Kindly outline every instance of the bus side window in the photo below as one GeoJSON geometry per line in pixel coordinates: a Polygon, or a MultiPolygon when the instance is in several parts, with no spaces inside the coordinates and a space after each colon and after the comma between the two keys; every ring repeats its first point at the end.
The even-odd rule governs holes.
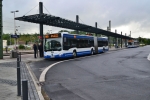
{"type": "Polygon", "coordinates": [[[76,46],[77,42],[76,39],[72,39],[72,47],[76,47],[77,45],[76,46]]]}
{"type": "Polygon", "coordinates": [[[81,48],[85,47],[84,46],[84,42],[81,38],[80,45],[81,43],[81,48]]]}
{"type": "Polygon", "coordinates": [[[77,48],[80,48],[80,40],[78,38],[77,43],[77,48]]]}
{"type": "Polygon", "coordinates": [[[63,45],[63,49],[66,50],[67,50],[67,43],[64,42],[63,45]]]}
{"type": "Polygon", "coordinates": [[[69,48],[69,39],[65,37],[64,36],[63,48],[64,50],[68,50],[69,48]]]}
{"type": "Polygon", "coordinates": [[[86,38],[85,43],[85,47],[89,47],[88,44],[88,40],[86,38]]]}
{"type": "Polygon", "coordinates": [[[91,41],[90,39],[89,41],[89,47],[91,47],[92,46],[91,41]]]}

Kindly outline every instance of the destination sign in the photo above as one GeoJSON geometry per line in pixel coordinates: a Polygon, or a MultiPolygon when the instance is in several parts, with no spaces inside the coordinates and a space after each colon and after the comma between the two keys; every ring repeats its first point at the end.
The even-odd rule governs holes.
{"type": "Polygon", "coordinates": [[[46,40],[48,38],[57,38],[61,37],[61,34],[57,33],[59,34],[51,34],[45,35],[46,40]]]}

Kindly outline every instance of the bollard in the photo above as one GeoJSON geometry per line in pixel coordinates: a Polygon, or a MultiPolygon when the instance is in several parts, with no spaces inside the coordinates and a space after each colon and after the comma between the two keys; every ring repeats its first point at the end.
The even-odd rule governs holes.
{"type": "Polygon", "coordinates": [[[20,54],[19,58],[20,56],[20,63],[21,61],[21,52],[18,54],[20,54]]]}
{"type": "Polygon", "coordinates": [[[28,100],[28,81],[27,80],[23,80],[22,83],[22,96],[23,100],[28,100]]]}
{"type": "Polygon", "coordinates": [[[18,62],[19,53],[17,51],[17,60],[18,62]]]}
{"type": "Polygon", "coordinates": [[[17,86],[18,96],[21,96],[21,79],[20,70],[20,66],[19,57],[17,57],[17,86]]]}

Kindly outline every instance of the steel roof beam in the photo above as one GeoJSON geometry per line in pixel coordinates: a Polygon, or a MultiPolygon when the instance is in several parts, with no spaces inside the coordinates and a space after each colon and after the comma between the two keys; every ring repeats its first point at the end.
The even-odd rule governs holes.
{"type": "Polygon", "coordinates": [[[127,39],[132,39],[131,37],[125,36],[118,34],[108,31],[100,29],[98,29],[98,28],[83,24],[74,22],[69,20],[68,20],[58,17],[51,15],[46,14],[42,13],[44,14],[38,14],[26,16],[20,17],[15,18],[15,20],[26,21],[28,22],[40,24],[41,23],[45,25],[55,26],[58,27],[71,29],[81,31],[89,32],[98,34],[102,34],[103,35],[115,37],[127,39]]]}

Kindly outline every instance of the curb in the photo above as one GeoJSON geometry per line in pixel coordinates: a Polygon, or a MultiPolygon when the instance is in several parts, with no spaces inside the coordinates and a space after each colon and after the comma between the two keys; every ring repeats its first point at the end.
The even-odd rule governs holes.
{"type": "Polygon", "coordinates": [[[44,100],[44,98],[41,91],[42,91],[42,89],[40,85],[38,80],[34,74],[31,69],[25,61],[25,63],[26,65],[32,79],[34,83],[36,89],[39,97],[41,99],[39,100],[44,100]]]}
{"type": "MultiPolygon", "coordinates": [[[[21,55],[30,54],[34,54],[34,52],[21,52],[21,55]]],[[[10,53],[3,53],[3,56],[10,56],[10,53]]]]}

